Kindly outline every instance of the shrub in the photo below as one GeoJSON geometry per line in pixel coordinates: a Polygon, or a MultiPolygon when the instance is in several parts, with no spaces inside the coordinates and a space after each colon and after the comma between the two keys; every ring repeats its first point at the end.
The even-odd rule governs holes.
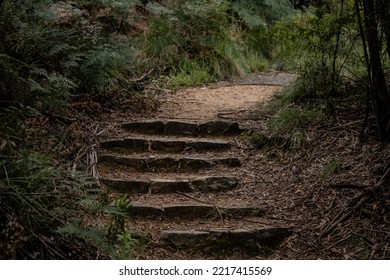
{"type": "Polygon", "coordinates": [[[320,98],[327,101],[331,106],[332,99],[337,96],[342,76],[347,74],[348,65],[354,65],[359,60],[353,51],[353,43],[356,39],[356,29],[351,28],[355,25],[353,11],[338,5],[332,5],[332,12],[325,12],[323,8],[313,8],[305,12],[299,12],[294,16],[277,23],[274,30],[278,48],[278,56],[288,61],[289,68],[297,72],[300,76],[294,89],[293,96],[299,99],[306,98],[320,98]]]}
{"type": "Polygon", "coordinates": [[[309,124],[319,120],[322,116],[320,112],[312,110],[300,110],[297,108],[292,108],[286,107],[288,108],[283,109],[270,120],[270,126],[271,130],[275,132],[280,133],[290,132],[294,130],[301,129],[309,125],[309,124]]]}

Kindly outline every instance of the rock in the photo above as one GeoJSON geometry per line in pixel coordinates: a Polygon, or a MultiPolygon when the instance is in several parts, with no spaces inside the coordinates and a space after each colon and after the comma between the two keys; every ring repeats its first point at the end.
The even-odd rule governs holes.
{"type": "Polygon", "coordinates": [[[202,217],[213,216],[213,215],[216,211],[215,207],[213,205],[203,204],[194,204],[192,205],[181,204],[177,205],[163,205],[164,212],[167,216],[186,217],[196,217],[200,218],[202,217]]]}
{"type": "Polygon", "coordinates": [[[112,178],[102,178],[100,181],[105,185],[120,192],[125,193],[133,194],[136,193],[148,193],[150,189],[150,181],[138,180],[114,179],[112,178]]]}
{"type": "Polygon", "coordinates": [[[130,209],[131,214],[135,215],[150,216],[159,216],[163,215],[163,209],[160,207],[158,207],[142,203],[136,202],[132,202],[131,207],[131,211],[130,209]]]}
{"type": "Polygon", "coordinates": [[[181,170],[198,170],[212,167],[216,165],[221,165],[231,167],[237,167],[241,165],[240,159],[236,158],[212,158],[212,159],[197,157],[182,157],[178,158],[170,157],[143,157],[125,156],[104,154],[98,157],[98,161],[108,163],[123,165],[133,168],[137,170],[148,171],[160,171],[162,170],[171,172],[181,170]]]}
{"type": "Polygon", "coordinates": [[[180,152],[184,151],[188,146],[188,143],[184,141],[174,140],[166,141],[160,140],[156,140],[151,142],[151,149],[155,151],[174,152],[180,152]]]}
{"type": "Polygon", "coordinates": [[[226,242],[231,245],[246,246],[258,246],[258,244],[263,244],[269,247],[275,246],[292,233],[289,228],[270,227],[264,227],[266,228],[248,229],[243,229],[239,228],[235,229],[211,229],[207,231],[178,231],[172,230],[168,231],[164,231],[160,234],[163,240],[177,246],[211,245],[215,244],[219,244],[222,242],[226,242]]]}
{"type": "Polygon", "coordinates": [[[101,147],[114,151],[119,152],[146,152],[152,150],[156,151],[173,152],[180,152],[188,150],[200,151],[219,150],[229,149],[231,146],[228,141],[218,140],[187,141],[181,140],[150,140],[134,138],[125,138],[127,139],[115,140],[108,140],[101,143],[101,147]]]}
{"type": "Polygon", "coordinates": [[[204,140],[202,141],[197,141],[190,143],[189,144],[190,147],[196,151],[219,150],[222,150],[229,149],[231,146],[229,142],[228,141],[218,140],[204,140]]]}
{"type": "Polygon", "coordinates": [[[180,231],[169,230],[165,231],[161,231],[161,237],[163,240],[172,244],[175,246],[181,246],[196,245],[204,243],[207,241],[211,241],[212,237],[209,232],[205,231],[180,231]]]}
{"type": "Polygon", "coordinates": [[[122,127],[127,130],[131,132],[141,133],[150,134],[163,134],[164,132],[164,123],[161,121],[150,120],[146,120],[144,121],[140,121],[128,123],[123,124],[122,127]]]}
{"type": "Polygon", "coordinates": [[[217,164],[223,165],[231,167],[237,167],[241,166],[241,161],[237,158],[232,158],[228,157],[230,158],[222,158],[214,159],[214,162],[217,164]]]}
{"type": "Polygon", "coordinates": [[[233,206],[229,207],[226,207],[222,209],[224,214],[231,217],[248,216],[257,217],[262,216],[265,214],[265,210],[257,207],[239,206],[233,206]]]}
{"type": "Polygon", "coordinates": [[[237,122],[219,121],[212,121],[204,123],[197,124],[197,123],[174,120],[161,121],[157,120],[146,120],[142,121],[138,121],[126,123],[123,124],[122,127],[130,132],[147,134],[168,135],[177,135],[194,136],[198,135],[202,136],[213,135],[237,135],[242,132],[237,122]]]}
{"type": "Polygon", "coordinates": [[[137,168],[137,169],[140,168],[144,169],[145,163],[143,159],[141,158],[132,158],[123,156],[105,155],[101,155],[98,159],[99,162],[103,162],[117,164],[125,165],[130,167],[137,168]]]}
{"type": "Polygon", "coordinates": [[[237,185],[237,179],[233,177],[215,176],[208,177],[202,177],[191,180],[159,179],[142,180],[128,179],[101,178],[101,182],[105,185],[120,192],[127,193],[146,193],[150,192],[155,194],[160,193],[170,193],[178,191],[185,192],[191,192],[195,189],[200,191],[209,192],[217,192],[230,190],[237,185]]]}
{"type": "Polygon", "coordinates": [[[198,151],[199,152],[211,150],[221,150],[230,148],[230,143],[226,141],[216,140],[191,141],[172,140],[155,140],[151,142],[151,149],[156,151],[175,152],[180,152],[190,150],[198,151]]]}
{"type": "Polygon", "coordinates": [[[148,141],[143,139],[131,138],[124,138],[126,139],[115,140],[117,139],[112,140],[108,140],[101,143],[101,147],[104,148],[119,152],[139,151],[144,152],[144,151],[148,151],[149,145],[148,141]]]}
{"type": "Polygon", "coordinates": [[[151,158],[145,159],[145,164],[148,170],[160,170],[160,169],[169,171],[173,171],[178,169],[180,165],[179,160],[171,157],[165,157],[163,158],[151,158]]]}
{"type": "Polygon", "coordinates": [[[190,158],[186,157],[184,158],[180,158],[179,163],[180,170],[181,169],[191,169],[198,170],[200,169],[212,167],[214,165],[213,160],[198,158],[190,158]]]}
{"type": "Polygon", "coordinates": [[[227,216],[232,219],[239,218],[243,216],[248,216],[255,217],[263,215],[265,212],[264,210],[256,207],[235,206],[227,207],[222,207],[216,206],[209,204],[198,203],[192,204],[168,204],[161,206],[154,206],[143,203],[134,202],[132,205],[133,212],[138,215],[165,216],[171,217],[200,218],[207,218],[211,219],[215,218],[226,217],[227,216]]]}
{"type": "Polygon", "coordinates": [[[237,122],[216,121],[212,121],[198,125],[198,134],[202,136],[209,135],[237,135],[241,133],[241,131],[237,122]]]}
{"type": "Polygon", "coordinates": [[[256,238],[255,230],[241,229],[235,229],[231,230],[223,229],[211,229],[210,232],[211,235],[218,240],[229,241],[227,242],[236,243],[247,244],[255,242],[255,236],[256,238]]]}
{"type": "Polygon", "coordinates": [[[167,135],[178,135],[195,136],[196,134],[197,128],[197,124],[188,122],[174,121],[167,121],[165,124],[165,129],[164,134],[167,135]]]}
{"type": "Polygon", "coordinates": [[[201,177],[194,179],[196,180],[191,181],[191,185],[194,189],[199,190],[206,192],[212,192],[227,191],[232,189],[237,186],[238,182],[236,178],[235,177],[219,176],[207,176],[205,177],[201,177]]]}
{"type": "Polygon", "coordinates": [[[170,193],[178,191],[183,192],[191,192],[192,190],[188,181],[166,180],[168,179],[151,179],[151,193],[155,194],[162,193],[170,193]]]}

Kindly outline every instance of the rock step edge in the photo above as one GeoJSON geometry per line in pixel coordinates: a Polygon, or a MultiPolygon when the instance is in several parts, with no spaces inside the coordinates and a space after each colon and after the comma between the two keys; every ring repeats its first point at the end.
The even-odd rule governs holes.
{"type": "Polygon", "coordinates": [[[238,135],[245,130],[240,129],[238,122],[220,121],[212,121],[200,123],[180,121],[181,120],[145,120],[143,121],[138,121],[130,122],[122,124],[122,128],[130,132],[139,133],[149,134],[164,135],[176,135],[197,136],[218,135],[231,136],[238,135]]]}
{"type": "Polygon", "coordinates": [[[100,144],[101,147],[116,152],[144,152],[159,151],[177,153],[175,152],[191,151],[195,151],[199,152],[215,150],[226,150],[231,148],[231,145],[229,141],[219,140],[155,140],[138,138],[123,138],[121,139],[114,139],[102,141],[100,144]]]}
{"type": "Polygon", "coordinates": [[[102,184],[119,192],[131,194],[138,193],[150,193],[155,194],[181,192],[191,192],[195,191],[210,192],[221,192],[230,190],[234,188],[238,185],[238,181],[235,177],[229,176],[206,176],[190,179],[175,180],[173,179],[155,179],[141,180],[123,179],[105,178],[101,178],[100,181],[102,184]]]}
{"type": "Polygon", "coordinates": [[[135,216],[153,216],[157,217],[161,216],[176,217],[196,217],[200,218],[203,217],[207,218],[230,217],[232,218],[237,217],[247,216],[256,217],[263,216],[267,212],[263,209],[258,207],[242,206],[218,206],[207,204],[171,204],[163,205],[160,207],[136,202],[131,205],[130,213],[135,216]]]}
{"type": "Polygon", "coordinates": [[[113,155],[104,154],[99,157],[98,161],[105,163],[111,163],[128,166],[138,170],[146,171],[153,170],[153,171],[160,170],[174,171],[181,170],[197,170],[209,168],[216,166],[237,167],[242,166],[240,159],[236,157],[223,157],[215,158],[189,157],[183,156],[178,158],[174,157],[133,157],[113,155]]]}
{"type": "Polygon", "coordinates": [[[187,231],[167,230],[161,232],[161,239],[165,242],[177,247],[185,247],[197,245],[211,245],[214,243],[226,242],[232,244],[247,246],[258,246],[258,244],[263,244],[269,247],[274,247],[291,234],[291,229],[282,227],[262,227],[264,228],[250,229],[212,229],[204,231],[191,230],[187,231]]]}

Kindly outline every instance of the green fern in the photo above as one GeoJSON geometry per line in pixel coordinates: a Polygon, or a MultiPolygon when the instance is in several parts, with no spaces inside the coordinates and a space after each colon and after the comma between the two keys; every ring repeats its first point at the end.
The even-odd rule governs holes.
{"type": "Polygon", "coordinates": [[[48,80],[49,76],[46,69],[41,68],[37,67],[33,67],[30,71],[29,69],[29,74],[33,76],[41,77],[46,78],[47,78],[48,80]]]}
{"type": "Polygon", "coordinates": [[[251,29],[255,29],[264,26],[292,13],[292,8],[290,0],[231,0],[233,9],[239,16],[248,26],[251,29]]]}
{"type": "Polygon", "coordinates": [[[107,93],[114,92],[123,87],[129,86],[131,83],[132,69],[132,63],[131,59],[132,55],[132,49],[127,43],[122,45],[113,46],[111,45],[97,46],[87,53],[85,59],[80,66],[80,73],[82,76],[82,85],[87,92],[96,93],[107,93]]]}
{"type": "Polygon", "coordinates": [[[61,54],[66,53],[66,55],[69,51],[74,50],[75,50],[75,47],[72,46],[65,42],[61,42],[61,43],[53,45],[50,49],[48,53],[49,58],[50,57],[57,56],[61,54]]]}
{"type": "Polygon", "coordinates": [[[174,10],[169,7],[163,5],[158,3],[148,2],[148,3],[146,7],[148,11],[154,14],[159,15],[169,16],[170,15],[174,15],[174,10]]]}

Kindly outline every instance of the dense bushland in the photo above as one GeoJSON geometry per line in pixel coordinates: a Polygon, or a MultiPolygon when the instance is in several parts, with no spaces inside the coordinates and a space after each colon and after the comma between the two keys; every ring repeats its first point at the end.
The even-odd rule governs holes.
{"type": "Polygon", "coordinates": [[[139,105],[147,106],[145,90],[152,81],[164,87],[176,87],[198,84],[231,77],[266,68],[272,53],[270,29],[274,22],[292,11],[288,0],[229,1],[217,0],[168,1],[106,0],[93,1],[3,0],[0,4],[0,250],[0,258],[17,259],[56,259],[110,257],[115,258],[127,258],[131,255],[133,241],[124,228],[124,217],[128,213],[129,201],[120,198],[113,206],[101,195],[96,195],[96,181],[87,173],[94,167],[94,145],[93,128],[87,116],[106,109],[124,107],[128,110],[139,110],[139,105]],[[109,224],[106,229],[98,230],[88,227],[88,216],[97,214],[108,216],[109,224]]]}
{"type": "Polygon", "coordinates": [[[299,108],[302,103],[315,102],[315,108],[318,112],[330,117],[336,122],[340,117],[337,110],[341,100],[349,100],[349,104],[354,106],[358,103],[361,113],[359,117],[363,122],[361,138],[368,132],[368,124],[375,128],[380,141],[385,142],[389,141],[388,124],[389,120],[388,107],[389,92],[388,71],[390,63],[388,53],[388,26],[389,20],[383,16],[389,14],[390,5],[382,1],[366,1],[362,0],[350,1],[312,1],[313,5],[302,11],[297,11],[295,15],[277,23],[273,32],[275,40],[277,59],[286,62],[286,67],[300,75],[296,83],[290,88],[286,94],[279,96],[279,111],[286,107],[289,111],[292,107],[299,108]],[[373,10],[367,10],[370,5],[373,10]]]}

